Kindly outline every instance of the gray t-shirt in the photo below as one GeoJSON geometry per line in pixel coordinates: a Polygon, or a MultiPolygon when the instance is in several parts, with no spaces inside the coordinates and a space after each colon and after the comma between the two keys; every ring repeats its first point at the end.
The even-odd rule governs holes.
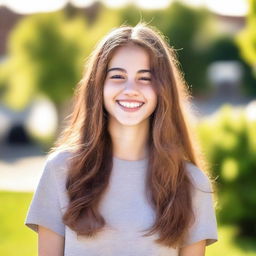
{"type": "MultiPolygon", "coordinates": [[[[148,159],[133,161],[128,161],[113,157],[113,167],[110,179],[110,185],[104,195],[100,205],[100,211],[107,223],[102,232],[100,232],[96,238],[86,238],[78,235],[61,221],[68,204],[68,199],[65,187],[65,183],[67,172],[67,161],[70,155],[70,152],[55,152],[48,156],[43,172],[29,208],[25,222],[27,226],[37,232],[39,224],[65,237],[65,256],[133,256],[178,256],[178,249],[158,245],[154,241],[158,236],[155,234],[148,237],[142,237],[143,231],[148,228],[154,223],[155,213],[146,198],[145,187],[146,168],[148,159]]],[[[211,187],[207,176],[193,164],[186,162],[186,168],[190,175],[194,184],[198,189],[193,190],[193,206],[195,211],[196,219],[195,223],[191,226],[186,240],[183,245],[184,246],[206,239],[206,244],[209,245],[217,241],[217,224],[213,205],[212,194],[200,191],[211,191],[211,187]]]]}

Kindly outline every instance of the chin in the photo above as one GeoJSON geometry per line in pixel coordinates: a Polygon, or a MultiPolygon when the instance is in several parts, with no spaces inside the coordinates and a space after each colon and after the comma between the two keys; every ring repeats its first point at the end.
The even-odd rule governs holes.
{"type": "Polygon", "coordinates": [[[120,119],[116,121],[122,126],[134,126],[143,125],[141,124],[145,123],[146,120],[131,120],[133,119],[129,120],[125,119],[127,120],[120,120],[120,119]]]}

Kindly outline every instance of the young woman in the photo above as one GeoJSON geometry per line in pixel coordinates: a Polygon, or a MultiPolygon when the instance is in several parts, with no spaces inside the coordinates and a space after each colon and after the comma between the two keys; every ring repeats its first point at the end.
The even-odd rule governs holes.
{"type": "Polygon", "coordinates": [[[29,209],[25,224],[38,233],[39,256],[121,256],[201,256],[205,254],[205,246],[217,241],[217,225],[213,205],[212,188],[209,177],[202,171],[202,161],[192,139],[191,125],[188,121],[189,94],[178,70],[174,52],[158,31],[141,23],[134,27],[125,26],[115,29],[100,42],[88,60],[84,75],[75,93],[74,107],[69,123],[57,141],[55,147],[48,156],[43,173],[29,209]]]}

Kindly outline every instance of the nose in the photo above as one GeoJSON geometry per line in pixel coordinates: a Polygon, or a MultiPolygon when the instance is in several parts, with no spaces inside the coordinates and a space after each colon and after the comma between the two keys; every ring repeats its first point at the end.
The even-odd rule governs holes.
{"type": "Polygon", "coordinates": [[[127,81],[127,84],[126,82],[125,87],[123,93],[130,96],[133,95],[138,95],[139,93],[135,82],[129,81],[127,81]]]}

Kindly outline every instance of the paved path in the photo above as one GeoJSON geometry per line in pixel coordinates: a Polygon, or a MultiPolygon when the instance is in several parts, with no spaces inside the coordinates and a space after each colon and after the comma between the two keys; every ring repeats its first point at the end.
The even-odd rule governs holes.
{"type": "Polygon", "coordinates": [[[37,147],[20,145],[20,146],[11,147],[3,146],[2,144],[0,152],[0,190],[17,191],[26,191],[33,192],[37,185],[43,169],[44,164],[46,157],[37,147]]]}

